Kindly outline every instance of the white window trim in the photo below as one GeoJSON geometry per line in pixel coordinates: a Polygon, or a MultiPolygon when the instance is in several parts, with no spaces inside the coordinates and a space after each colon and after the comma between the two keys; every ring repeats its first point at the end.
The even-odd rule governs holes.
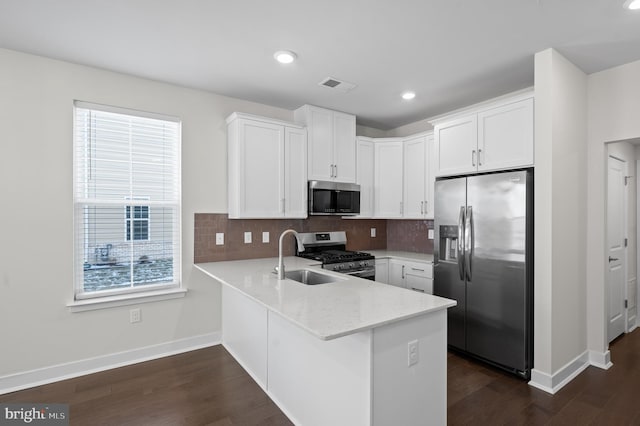
{"type": "Polygon", "coordinates": [[[145,303],[181,298],[186,296],[187,289],[179,287],[154,291],[129,293],[111,296],[93,297],[94,298],[76,300],[68,303],[67,306],[70,312],[74,313],[83,312],[116,307],[134,305],[145,303]]]}

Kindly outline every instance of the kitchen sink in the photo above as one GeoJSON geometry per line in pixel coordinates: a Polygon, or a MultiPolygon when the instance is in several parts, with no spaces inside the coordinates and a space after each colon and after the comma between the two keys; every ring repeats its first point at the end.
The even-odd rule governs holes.
{"type": "Polygon", "coordinates": [[[329,283],[339,281],[344,279],[320,273],[310,270],[304,269],[299,270],[285,271],[285,278],[293,280],[304,284],[311,285],[315,285],[329,283]]]}

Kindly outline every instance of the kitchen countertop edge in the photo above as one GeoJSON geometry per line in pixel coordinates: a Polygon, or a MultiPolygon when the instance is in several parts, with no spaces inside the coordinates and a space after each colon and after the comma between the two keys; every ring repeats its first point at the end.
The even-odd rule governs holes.
{"type": "Polygon", "coordinates": [[[419,293],[322,269],[317,262],[295,257],[285,257],[285,264],[289,270],[298,269],[315,269],[323,273],[336,276],[340,285],[323,284],[318,286],[309,286],[286,279],[279,282],[267,267],[277,264],[277,258],[242,260],[202,263],[194,264],[196,268],[223,284],[238,291],[250,299],[308,332],[321,340],[330,340],[401,321],[451,307],[456,305],[455,301],[431,295],[419,293]],[[345,300],[362,299],[366,304],[369,300],[373,303],[378,299],[372,293],[384,293],[385,299],[398,308],[391,312],[365,312],[371,317],[367,320],[358,322],[359,317],[354,318],[353,307],[366,311],[368,306],[360,306],[341,302],[345,300]],[[290,299],[291,306],[283,305],[283,295],[285,289],[296,294],[290,299]],[[324,318],[330,325],[317,326],[324,318]],[[322,293],[319,299],[313,295],[318,292],[322,293]],[[345,318],[346,326],[338,320],[345,318]],[[305,309],[303,314],[298,313],[301,308],[305,309]],[[328,313],[329,301],[331,311],[328,313]]]}

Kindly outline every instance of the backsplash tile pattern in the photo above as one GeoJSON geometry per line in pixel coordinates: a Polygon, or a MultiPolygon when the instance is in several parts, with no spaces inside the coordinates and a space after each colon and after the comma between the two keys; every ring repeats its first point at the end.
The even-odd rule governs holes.
{"type": "Polygon", "coordinates": [[[428,239],[428,229],[433,229],[434,225],[433,220],[389,220],[387,223],[387,250],[398,250],[422,253],[433,253],[434,243],[433,239],[428,239]]]}
{"type": "MultiPolygon", "coordinates": [[[[387,220],[363,219],[344,219],[334,216],[314,216],[307,219],[228,219],[228,214],[218,214],[200,213],[195,215],[194,256],[194,263],[273,257],[278,256],[278,239],[282,231],[291,228],[301,232],[346,231],[348,241],[347,249],[365,251],[387,248],[387,220]],[[224,245],[215,245],[215,235],[218,231],[224,233],[224,245]],[[244,244],[244,235],[247,231],[252,233],[252,243],[244,244]],[[269,232],[269,243],[262,243],[262,232],[269,232]],[[370,237],[370,231],[371,227],[376,228],[376,238],[370,237]]],[[[288,235],[285,239],[283,250],[286,255],[293,255],[295,251],[294,238],[288,235]]]]}

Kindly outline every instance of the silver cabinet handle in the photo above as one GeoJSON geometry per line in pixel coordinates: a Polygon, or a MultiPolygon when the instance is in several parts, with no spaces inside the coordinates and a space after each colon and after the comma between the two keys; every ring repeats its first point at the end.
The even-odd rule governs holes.
{"type": "Polygon", "coordinates": [[[422,293],[426,292],[422,289],[420,289],[412,287],[411,290],[417,291],[419,292],[424,292],[422,293]]]}
{"type": "Polygon", "coordinates": [[[424,201],[421,201],[421,215],[425,214],[424,213],[424,201]]]}
{"type": "Polygon", "coordinates": [[[472,150],[472,166],[475,167],[476,165],[476,150],[472,150]]]}
{"type": "Polygon", "coordinates": [[[482,149],[478,149],[478,165],[481,166],[482,166],[482,159],[481,157],[482,153],[482,149]]]}
{"type": "Polygon", "coordinates": [[[608,259],[610,261],[608,262],[617,261],[620,259],[616,258],[612,258],[610,255],[608,259]]]}
{"type": "Polygon", "coordinates": [[[330,164],[330,177],[333,178],[334,176],[333,168],[333,164],[330,164]]]}
{"type": "Polygon", "coordinates": [[[338,177],[338,172],[337,165],[334,165],[334,177],[338,178],[336,177],[338,177]]]}
{"type": "Polygon", "coordinates": [[[402,273],[401,278],[404,279],[405,279],[405,265],[402,265],[402,273]]]}
{"type": "Polygon", "coordinates": [[[425,270],[424,269],[414,268],[412,267],[411,269],[414,271],[425,272],[425,270]]]}

